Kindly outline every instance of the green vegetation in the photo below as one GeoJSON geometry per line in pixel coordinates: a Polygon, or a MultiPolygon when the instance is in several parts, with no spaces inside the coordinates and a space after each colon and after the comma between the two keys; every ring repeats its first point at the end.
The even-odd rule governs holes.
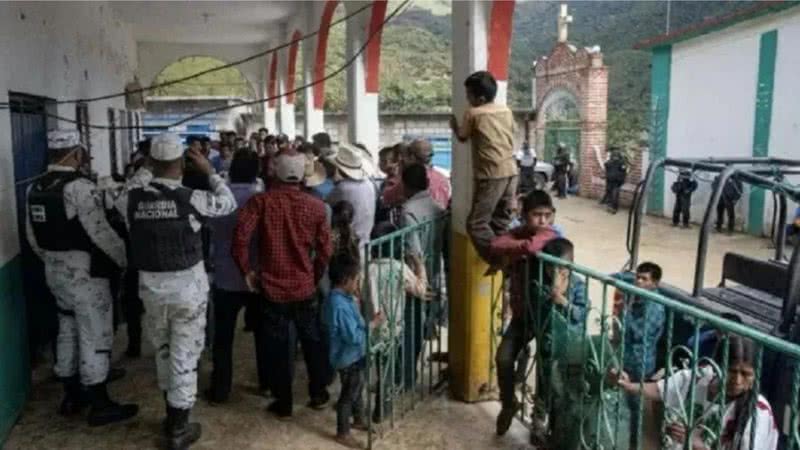
{"type": "MultiPolygon", "coordinates": [[[[147,95],[160,96],[220,96],[253,97],[253,89],[238,69],[232,67],[213,72],[182,82],[156,89],[147,95]]],[[[212,68],[218,67],[227,64],[215,58],[200,56],[194,56],[181,59],[166,67],[155,79],[155,84],[177,79],[212,68]]]]}
{"type": "MultiPolygon", "coordinates": [[[[649,106],[649,52],[631,49],[636,42],[665,31],[666,1],[570,1],[569,6],[575,22],[570,26],[569,40],[576,46],[600,46],[609,69],[609,145],[625,145],[637,139],[646,128],[649,106]]],[[[382,36],[380,108],[384,111],[448,111],[451,103],[451,32],[450,3],[444,0],[420,0],[387,26],[382,36]]],[[[556,41],[556,21],[560,1],[518,1],[515,9],[509,87],[509,104],[516,109],[530,109],[531,64],[537,57],[548,54],[556,41]]],[[[242,95],[248,87],[236,69],[228,69],[157,91],[157,95],[242,95]]],[[[747,6],[753,2],[671,1],[671,26],[676,29],[747,6]]],[[[339,25],[330,30],[326,74],[331,74],[345,64],[345,26],[339,25]]],[[[346,109],[346,73],[343,71],[326,82],[325,108],[329,111],[342,111],[346,109]]],[[[172,79],[221,63],[210,58],[185,58],[164,70],[157,80],[172,79]]],[[[302,58],[298,58],[296,86],[302,85],[302,58]]],[[[389,11],[399,5],[399,0],[391,0],[389,11]]],[[[344,14],[341,5],[336,14],[344,14]]]]}

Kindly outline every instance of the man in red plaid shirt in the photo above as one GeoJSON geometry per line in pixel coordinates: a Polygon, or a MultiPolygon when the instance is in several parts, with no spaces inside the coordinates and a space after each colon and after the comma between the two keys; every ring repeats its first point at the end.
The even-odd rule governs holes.
{"type": "Polygon", "coordinates": [[[267,409],[281,418],[288,418],[292,416],[293,346],[289,337],[292,323],[301,342],[309,376],[310,408],[323,409],[330,400],[326,387],[330,371],[320,328],[319,306],[314,298],[317,285],[326,268],[332,253],[331,235],[323,202],[302,190],[305,164],[305,156],[292,150],[283,150],[274,158],[275,182],[267,192],[252,197],[240,211],[232,244],[232,253],[251,290],[261,292],[265,298],[261,319],[255,331],[258,339],[263,339],[267,349],[271,372],[269,376],[270,389],[276,399],[267,409]],[[250,267],[249,246],[254,233],[259,234],[259,274],[250,267]]]}

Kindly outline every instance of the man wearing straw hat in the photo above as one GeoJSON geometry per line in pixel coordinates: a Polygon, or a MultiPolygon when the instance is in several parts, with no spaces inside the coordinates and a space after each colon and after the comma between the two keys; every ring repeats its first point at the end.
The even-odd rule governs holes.
{"type": "Polygon", "coordinates": [[[356,208],[353,222],[353,229],[359,241],[359,249],[367,244],[375,221],[376,199],[377,194],[374,184],[368,178],[364,168],[362,153],[360,149],[348,144],[339,145],[339,151],[327,160],[337,169],[334,177],[335,187],[326,200],[328,204],[333,205],[340,201],[348,201],[356,208]]]}
{"type": "Polygon", "coordinates": [[[112,299],[108,279],[94,277],[91,270],[93,252],[103,252],[119,267],[127,266],[124,242],[108,223],[96,185],[78,171],[88,157],[77,130],[56,130],[48,133],[49,164],[45,175],[33,184],[28,193],[27,237],[33,250],[44,261],[47,284],[56,298],[58,311],[59,330],[54,371],[64,384],[65,396],[59,411],[63,416],[80,412],[87,404],[83,391],[88,391],[91,408],[87,419],[90,426],[100,426],[134,417],[138,411],[138,405],[120,405],[110,400],[106,388],[113,339],[112,320],[112,299]]]}

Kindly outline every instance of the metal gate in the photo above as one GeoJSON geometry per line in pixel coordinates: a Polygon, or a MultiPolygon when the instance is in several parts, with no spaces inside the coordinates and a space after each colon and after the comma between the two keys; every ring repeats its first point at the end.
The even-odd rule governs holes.
{"type": "Polygon", "coordinates": [[[28,187],[35,177],[46,171],[46,140],[47,120],[45,114],[45,99],[22,94],[9,93],[17,215],[21,254],[9,262],[10,269],[3,268],[4,286],[3,304],[0,313],[7,317],[0,317],[0,339],[4,344],[0,354],[0,435],[0,442],[5,438],[21,410],[30,389],[30,370],[31,352],[52,338],[56,329],[54,300],[45,283],[42,263],[33,253],[25,238],[25,220],[26,214],[25,195],[28,187]],[[11,269],[14,273],[6,274],[11,269]]]}
{"type": "Polygon", "coordinates": [[[563,144],[570,150],[575,166],[576,173],[579,173],[580,167],[580,141],[581,129],[579,121],[548,121],[545,130],[545,147],[543,156],[545,161],[552,162],[556,154],[556,150],[559,144],[563,144]]]}

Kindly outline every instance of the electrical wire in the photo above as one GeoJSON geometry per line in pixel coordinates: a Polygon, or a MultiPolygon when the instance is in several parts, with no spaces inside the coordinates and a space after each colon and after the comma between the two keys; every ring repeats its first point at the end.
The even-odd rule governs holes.
{"type": "MultiPolygon", "coordinates": [[[[84,127],[102,130],[123,130],[134,129],[167,130],[212,113],[229,110],[239,107],[264,103],[297,93],[305,89],[324,82],[343,72],[365,51],[367,46],[378,34],[382,32],[387,23],[410,6],[412,0],[405,0],[389,14],[385,18],[379,27],[369,35],[362,46],[341,66],[332,72],[319,79],[310,82],[295,89],[268,97],[263,97],[248,101],[238,102],[232,105],[225,105],[205,110],[169,124],[150,126],[128,126],[100,125],[88,123],[79,123],[84,127]]],[[[78,124],[77,120],[45,112],[44,116],[68,123],[78,124]]]]}
{"type": "MultiPolygon", "coordinates": [[[[140,129],[138,128],[157,129],[168,129],[182,124],[205,115],[216,112],[259,103],[263,103],[295,93],[307,88],[326,81],[344,71],[364,52],[371,41],[382,31],[386,24],[395,18],[399,14],[406,10],[411,4],[411,0],[404,0],[401,4],[385,17],[380,26],[369,35],[361,47],[340,67],[336,70],[322,78],[299,87],[291,91],[264,98],[260,98],[252,101],[237,103],[233,105],[228,105],[204,111],[188,117],[171,124],[154,127],[130,126],[116,126],[98,125],[83,123],[81,125],[90,129],[112,130],[140,129]]],[[[14,185],[14,189],[19,185],[31,182],[45,175],[47,172],[23,180],[15,181],[14,185]]],[[[51,114],[45,112],[41,115],[59,120],[77,124],[78,121],[51,114]]],[[[12,189],[2,189],[0,192],[4,192],[12,189]]]]}
{"type": "MultiPolygon", "coordinates": [[[[93,97],[50,101],[46,101],[47,104],[64,104],[87,103],[115,98],[133,94],[141,93],[187,81],[211,73],[240,65],[276,52],[318,35],[324,29],[329,30],[333,27],[350,19],[368,9],[372,8],[372,3],[369,3],[346,15],[341,18],[331,22],[325,27],[321,27],[310,33],[308,33],[290,41],[221,66],[210,68],[193,74],[128,91],[124,91],[93,97]]],[[[8,108],[8,103],[0,103],[0,109],[8,108]]]]}

